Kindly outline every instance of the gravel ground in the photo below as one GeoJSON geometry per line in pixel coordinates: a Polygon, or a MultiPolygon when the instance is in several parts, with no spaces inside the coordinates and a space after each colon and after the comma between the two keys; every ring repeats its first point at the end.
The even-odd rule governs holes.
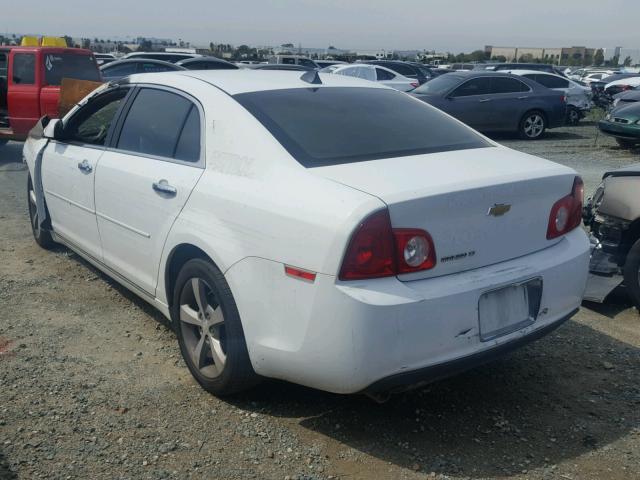
{"type": "MultiPolygon", "coordinates": [[[[0,479],[63,478],[83,479],[242,478],[273,479],[482,479],[487,478],[592,480],[640,478],[640,318],[621,293],[604,305],[587,304],[574,319],[551,335],[499,361],[429,387],[394,397],[381,406],[364,397],[332,395],[278,382],[269,382],[247,395],[224,401],[204,393],[193,381],[180,357],[173,333],[158,313],[62,247],[51,253],[39,249],[31,239],[26,207],[26,172],[20,162],[21,144],[6,145],[0,157],[0,479]]],[[[584,176],[588,192],[594,188],[604,170],[639,161],[638,152],[621,151],[610,138],[596,138],[592,123],[579,127],[553,130],[546,139],[532,143],[500,138],[507,145],[572,166],[584,176]]]]}

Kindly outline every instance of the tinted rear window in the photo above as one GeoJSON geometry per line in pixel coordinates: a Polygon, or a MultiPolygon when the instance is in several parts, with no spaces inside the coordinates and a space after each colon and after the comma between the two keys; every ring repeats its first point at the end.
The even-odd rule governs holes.
{"type": "Polygon", "coordinates": [[[46,84],[55,86],[60,85],[63,78],[70,78],[78,80],[87,80],[99,82],[101,78],[95,59],[91,56],[65,53],[59,54],[47,54],[44,59],[45,67],[45,78],[46,84]]]}
{"type": "Polygon", "coordinates": [[[438,110],[395,90],[371,88],[322,87],[318,88],[274,90],[239,94],[233,97],[257,118],[291,154],[305,167],[314,167],[421,154],[492,146],[472,130],[451,119],[438,110]]]}

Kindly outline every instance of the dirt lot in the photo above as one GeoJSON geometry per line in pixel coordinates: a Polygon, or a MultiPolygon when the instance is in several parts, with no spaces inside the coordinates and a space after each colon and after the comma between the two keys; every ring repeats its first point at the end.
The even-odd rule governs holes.
{"type": "MultiPolygon", "coordinates": [[[[62,247],[52,253],[40,250],[32,240],[27,219],[26,173],[21,163],[21,144],[10,144],[0,154],[0,478],[155,479],[165,478],[350,479],[492,478],[585,480],[640,478],[640,317],[621,294],[604,306],[586,305],[574,319],[550,336],[495,363],[417,391],[399,395],[381,406],[366,398],[337,396],[272,381],[247,395],[224,402],[205,393],[194,383],[180,357],[174,335],[159,314],[62,247]]],[[[604,170],[640,161],[640,153],[619,150],[609,138],[596,139],[593,125],[554,131],[545,140],[530,143],[501,139],[507,145],[569,165],[582,173],[591,192],[604,170]]]]}

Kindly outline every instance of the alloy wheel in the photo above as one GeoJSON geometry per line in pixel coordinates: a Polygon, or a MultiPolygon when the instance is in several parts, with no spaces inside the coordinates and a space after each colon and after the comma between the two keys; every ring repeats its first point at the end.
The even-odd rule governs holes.
{"type": "Polygon", "coordinates": [[[224,315],[213,291],[208,283],[203,278],[193,278],[186,282],[180,296],[180,307],[179,314],[181,331],[185,346],[193,366],[206,378],[212,379],[221,375],[224,369],[226,361],[226,336],[224,315]]]}
{"type": "Polygon", "coordinates": [[[536,138],[540,136],[544,131],[544,118],[538,113],[529,115],[525,120],[524,125],[524,131],[525,135],[529,138],[536,138]]]}

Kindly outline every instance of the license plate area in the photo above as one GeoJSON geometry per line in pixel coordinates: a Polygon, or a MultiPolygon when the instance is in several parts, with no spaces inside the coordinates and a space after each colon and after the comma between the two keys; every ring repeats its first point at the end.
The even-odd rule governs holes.
{"type": "Polygon", "coordinates": [[[483,293],[479,300],[478,308],[480,335],[481,341],[485,342],[513,332],[531,325],[536,321],[540,307],[542,292],[542,278],[535,278],[522,282],[509,285],[483,293]]]}

